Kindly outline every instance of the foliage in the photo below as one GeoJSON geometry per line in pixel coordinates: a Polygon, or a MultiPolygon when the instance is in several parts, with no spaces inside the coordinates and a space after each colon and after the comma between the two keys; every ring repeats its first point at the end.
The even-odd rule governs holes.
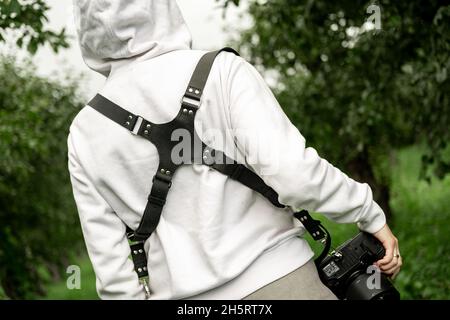
{"type": "Polygon", "coordinates": [[[435,178],[429,183],[415,179],[420,169],[420,160],[421,150],[417,148],[409,148],[399,154],[399,166],[404,169],[394,171],[393,199],[392,204],[394,211],[403,213],[396,215],[396,227],[394,231],[400,242],[400,249],[404,257],[405,263],[397,281],[397,285],[402,291],[404,299],[449,299],[450,295],[450,244],[450,235],[448,223],[450,219],[450,174],[441,180],[435,178]]]}
{"type": "MultiPolygon", "coordinates": [[[[431,184],[426,183],[418,178],[421,156],[424,148],[412,147],[399,151],[399,160],[394,169],[392,204],[398,222],[393,230],[399,239],[401,253],[404,259],[404,265],[401,272],[395,282],[396,288],[400,291],[402,299],[448,299],[450,295],[450,280],[448,276],[450,272],[450,235],[447,222],[450,218],[450,203],[446,200],[450,198],[450,175],[442,180],[433,180],[431,184]]],[[[70,262],[81,266],[81,279],[82,285],[81,290],[68,290],[64,280],[50,285],[46,299],[97,299],[98,297],[95,291],[95,276],[87,256],[81,256],[70,262]]],[[[358,231],[354,224],[337,224],[325,219],[319,214],[314,214],[315,218],[320,220],[331,231],[334,248],[355,235],[358,231]]],[[[321,251],[322,246],[314,242],[310,236],[305,235],[317,254],[321,251]]]]}
{"type": "MultiPolygon", "coordinates": [[[[240,33],[239,50],[259,67],[276,75],[277,85],[273,88],[282,106],[310,143],[325,157],[358,179],[369,183],[374,189],[377,200],[389,214],[389,188],[391,184],[391,171],[379,166],[385,156],[391,157],[395,149],[424,140],[429,152],[423,157],[424,171],[430,173],[430,163],[436,176],[443,177],[450,169],[450,160],[443,156],[450,136],[449,76],[450,64],[450,7],[438,1],[400,1],[384,0],[377,2],[347,0],[339,1],[248,0],[248,11],[254,22],[252,27],[240,33]],[[375,23],[370,23],[373,11],[367,9],[374,3],[380,10],[381,29],[377,30],[375,23]]],[[[224,4],[239,4],[239,0],[228,0],[224,4]]]]}
{"type": "MultiPolygon", "coordinates": [[[[404,265],[396,283],[404,299],[448,299],[450,294],[449,269],[450,248],[449,244],[450,192],[449,160],[450,116],[449,96],[450,6],[445,1],[394,1],[390,0],[366,1],[247,0],[248,11],[254,23],[249,29],[241,31],[236,44],[240,52],[277,84],[273,88],[282,106],[310,143],[325,157],[358,179],[369,183],[374,189],[377,200],[388,213],[391,207],[395,214],[394,232],[399,239],[404,265]],[[373,23],[374,5],[380,9],[380,29],[373,23]],[[397,153],[399,148],[420,143],[423,148],[412,147],[397,153]],[[418,180],[419,174],[428,181],[418,180]]],[[[338,225],[325,221],[334,238],[335,247],[356,233],[355,226],[338,225]]],[[[241,5],[239,0],[218,0],[226,5],[241,5]]]]}
{"type": "Polygon", "coordinates": [[[78,219],[73,201],[67,167],[67,151],[66,142],[70,121],[81,105],[78,101],[74,82],[65,85],[35,76],[35,71],[30,63],[19,67],[14,63],[13,58],[3,58],[0,62],[0,156],[0,282],[6,295],[12,298],[28,298],[37,293],[42,293],[42,280],[41,267],[51,270],[58,270],[73,249],[79,248],[81,236],[78,219]]]}
{"type": "Polygon", "coordinates": [[[15,30],[19,31],[16,43],[19,47],[26,47],[29,52],[34,54],[41,45],[48,43],[54,51],[58,51],[59,49],[68,47],[67,37],[64,29],[57,33],[43,27],[48,20],[47,15],[49,8],[44,0],[2,0],[0,3],[0,42],[4,40],[5,33],[9,30],[15,30]]]}

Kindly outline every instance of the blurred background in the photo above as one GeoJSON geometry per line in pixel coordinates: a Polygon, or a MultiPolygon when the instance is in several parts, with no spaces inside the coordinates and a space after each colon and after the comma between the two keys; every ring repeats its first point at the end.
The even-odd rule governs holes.
{"type": "MultiPolygon", "coordinates": [[[[371,184],[377,201],[384,209],[398,239],[405,266],[395,282],[404,299],[450,299],[450,109],[450,6],[447,1],[382,1],[208,0],[177,0],[193,36],[193,49],[214,49],[227,45],[233,46],[263,74],[289,117],[319,154],[357,180],[371,184]]],[[[95,276],[86,253],[67,171],[66,140],[71,119],[100,88],[105,78],[87,69],[82,60],[77,43],[70,1],[44,0],[0,0],[0,299],[98,299],[95,289],[95,276]],[[80,267],[80,285],[74,288],[71,281],[73,266],[80,267]]],[[[316,214],[331,231],[335,247],[357,233],[354,225],[337,225],[316,214]]]]}

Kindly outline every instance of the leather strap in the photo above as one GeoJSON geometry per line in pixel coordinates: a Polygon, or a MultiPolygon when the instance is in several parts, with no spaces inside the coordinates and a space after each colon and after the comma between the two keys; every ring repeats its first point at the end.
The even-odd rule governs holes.
{"type": "Polygon", "coordinates": [[[259,193],[271,202],[275,206],[281,208],[286,207],[282,204],[278,200],[278,195],[275,190],[270,187],[255,173],[243,165],[238,163],[230,164],[215,164],[209,165],[214,169],[245,185],[251,189],[259,193]]]}
{"type": "Polygon", "coordinates": [[[124,109],[118,105],[99,94],[98,94],[87,104],[108,118],[112,120],[123,127],[133,132],[133,130],[139,118],[139,117],[132,113],[124,109]]]}
{"type": "MultiPolygon", "coordinates": [[[[223,49],[207,53],[200,58],[181,101],[181,107],[178,114],[172,121],[161,124],[156,124],[130,112],[99,94],[98,94],[87,104],[102,114],[131,132],[148,140],[154,144],[158,151],[160,162],[157,171],[153,178],[151,190],[139,227],[134,231],[127,227],[127,235],[130,240],[137,241],[141,245],[132,248],[132,254],[138,276],[146,276],[146,259],[144,262],[139,250],[143,250],[143,243],[152,233],[156,229],[172,183],[172,178],[177,168],[185,163],[175,164],[171,158],[171,151],[178,142],[171,140],[172,131],[182,128],[187,130],[193,138],[191,142],[191,153],[197,142],[202,146],[200,155],[192,153],[190,158],[192,163],[199,163],[207,165],[216,170],[243,184],[267,198],[272,204],[281,208],[285,206],[278,201],[278,194],[261,179],[256,173],[226,156],[223,152],[213,149],[202,142],[195,131],[194,124],[195,115],[200,106],[203,92],[214,61],[217,55],[223,51],[231,52],[238,55],[232,48],[224,48],[223,49]],[[216,159],[221,157],[221,161],[210,161],[209,156],[213,155],[216,159]],[[137,248],[137,255],[133,249],[137,248]]],[[[321,239],[326,235],[321,229],[320,222],[312,219],[307,211],[304,210],[293,215],[302,222],[316,241],[321,239]]]]}
{"type": "MultiPolygon", "coordinates": [[[[207,53],[202,56],[197,64],[183,97],[180,110],[176,117],[168,123],[156,124],[130,112],[104,97],[98,94],[87,104],[123,127],[155,144],[159,153],[160,163],[157,171],[152,181],[152,186],[140,225],[132,235],[129,231],[130,239],[137,241],[145,241],[157,227],[170,188],[173,174],[181,164],[173,164],[171,157],[171,150],[177,142],[171,141],[171,133],[178,128],[185,128],[194,138],[193,144],[200,140],[194,129],[194,120],[196,112],[199,108],[202,95],[214,61],[218,54],[223,51],[231,52],[237,54],[232,48],[225,48],[207,53]]],[[[201,163],[207,165],[254,190],[262,195],[277,207],[284,207],[278,200],[278,194],[270,187],[253,171],[231,159],[221,152],[210,147],[200,141],[202,148],[202,156],[194,155],[190,156],[192,163],[201,163]],[[205,152],[222,158],[220,162],[209,161],[203,156],[205,152]]]]}
{"type": "Polygon", "coordinates": [[[214,61],[216,57],[219,53],[224,51],[233,53],[239,56],[239,55],[234,49],[227,47],[218,50],[209,52],[203,55],[200,59],[192,75],[186,90],[184,96],[185,97],[196,100],[196,101],[200,101],[205,86],[210,72],[214,61]]]}
{"type": "Polygon", "coordinates": [[[131,255],[135,269],[136,272],[139,278],[146,277],[148,276],[147,263],[147,258],[146,253],[144,249],[144,243],[142,242],[138,242],[131,245],[130,244],[131,255]]]}

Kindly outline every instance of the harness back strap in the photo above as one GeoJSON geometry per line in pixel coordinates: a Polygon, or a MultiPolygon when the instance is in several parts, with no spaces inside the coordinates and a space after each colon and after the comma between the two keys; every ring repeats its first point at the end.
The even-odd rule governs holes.
{"type": "Polygon", "coordinates": [[[142,137],[156,145],[159,154],[160,162],[157,171],[153,178],[152,186],[140,225],[134,232],[128,228],[129,238],[135,241],[145,241],[157,227],[171,184],[172,177],[176,169],[183,164],[174,164],[171,158],[171,150],[177,142],[171,141],[171,135],[174,129],[183,128],[189,131],[194,138],[192,143],[200,141],[202,151],[200,155],[194,153],[191,157],[192,162],[207,165],[216,170],[243,184],[264,196],[274,205],[278,207],[285,207],[278,200],[278,194],[270,187],[255,173],[243,165],[229,158],[220,151],[211,148],[202,142],[196,133],[194,127],[194,119],[196,112],[200,107],[202,94],[215,58],[220,52],[225,51],[237,54],[232,48],[225,48],[207,53],[200,58],[181,101],[181,107],[177,116],[170,123],[156,124],[130,112],[99,94],[87,104],[102,114],[133,133],[142,137]],[[215,159],[221,159],[221,161],[211,161],[211,155],[215,159]]]}
{"type": "MultiPolygon", "coordinates": [[[[100,113],[128,130],[132,133],[148,140],[156,146],[159,156],[159,164],[156,174],[154,175],[151,189],[141,222],[135,232],[127,226],[127,237],[135,243],[131,245],[132,257],[138,277],[145,280],[148,276],[146,255],[144,249],[144,242],[157,227],[172,181],[172,177],[177,168],[186,163],[174,163],[171,158],[171,151],[177,142],[172,141],[171,135],[174,130],[179,128],[186,129],[191,135],[191,150],[195,150],[195,143],[202,145],[200,154],[191,152],[190,163],[198,163],[206,165],[243,184],[262,195],[277,207],[285,207],[278,200],[278,194],[255,173],[243,165],[229,158],[221,151],[213,149],[201,141],[194,128],[194,118],[201,104],[201,98],[211,69],[216,56],[224,50],[238,55],[232,48],[224,48],[223,49],[207,53],[201,57],[197,65],[181,100],[181,107],[177,115],[172,121],[161,124],[156,124],[132,113],[99,94],[98,94],[87,104],[100,113]]],[[[303,210],[294,214],[302,223],[315,240],[326,239],[326,249],[316,260],[316,264],[320,263],[328,251],[331,242],[329,234],[320,223],[312,218],[307,211],[303,210]]]]}

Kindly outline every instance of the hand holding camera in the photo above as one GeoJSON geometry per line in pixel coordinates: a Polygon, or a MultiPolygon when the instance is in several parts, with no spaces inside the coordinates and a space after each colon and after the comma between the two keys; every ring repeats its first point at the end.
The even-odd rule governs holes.
{"type": "Polygon", "coordinates": [[[400,254],[398,241],[396,237],[395,237],[387,224],[385,224],[383,228],[377,232],[372,235],[379,240],[385,249],[385,256],[381,259],[375,262],[375,265],[384,273],[390,276],[391,279],[395,279],[399,272],[402,265],[402,258],[400,254]]]}
{"type": "Polygon", "coordinates": [[[400,300],[400,295],[391,282],[388,277],[392,279],[399,273],[402,262],[399,251],[398,242],[386,223],[381,230],[373,234],[361,232],[353,238],[348,240],[330,253],[331,245],[331,236],[319,221],[312,218],[305,209],[294,214],[316,241],[321,241],[324,245],[323,251],[315,260],[321,281],[340,299],[349,300],[400,300]]]}

